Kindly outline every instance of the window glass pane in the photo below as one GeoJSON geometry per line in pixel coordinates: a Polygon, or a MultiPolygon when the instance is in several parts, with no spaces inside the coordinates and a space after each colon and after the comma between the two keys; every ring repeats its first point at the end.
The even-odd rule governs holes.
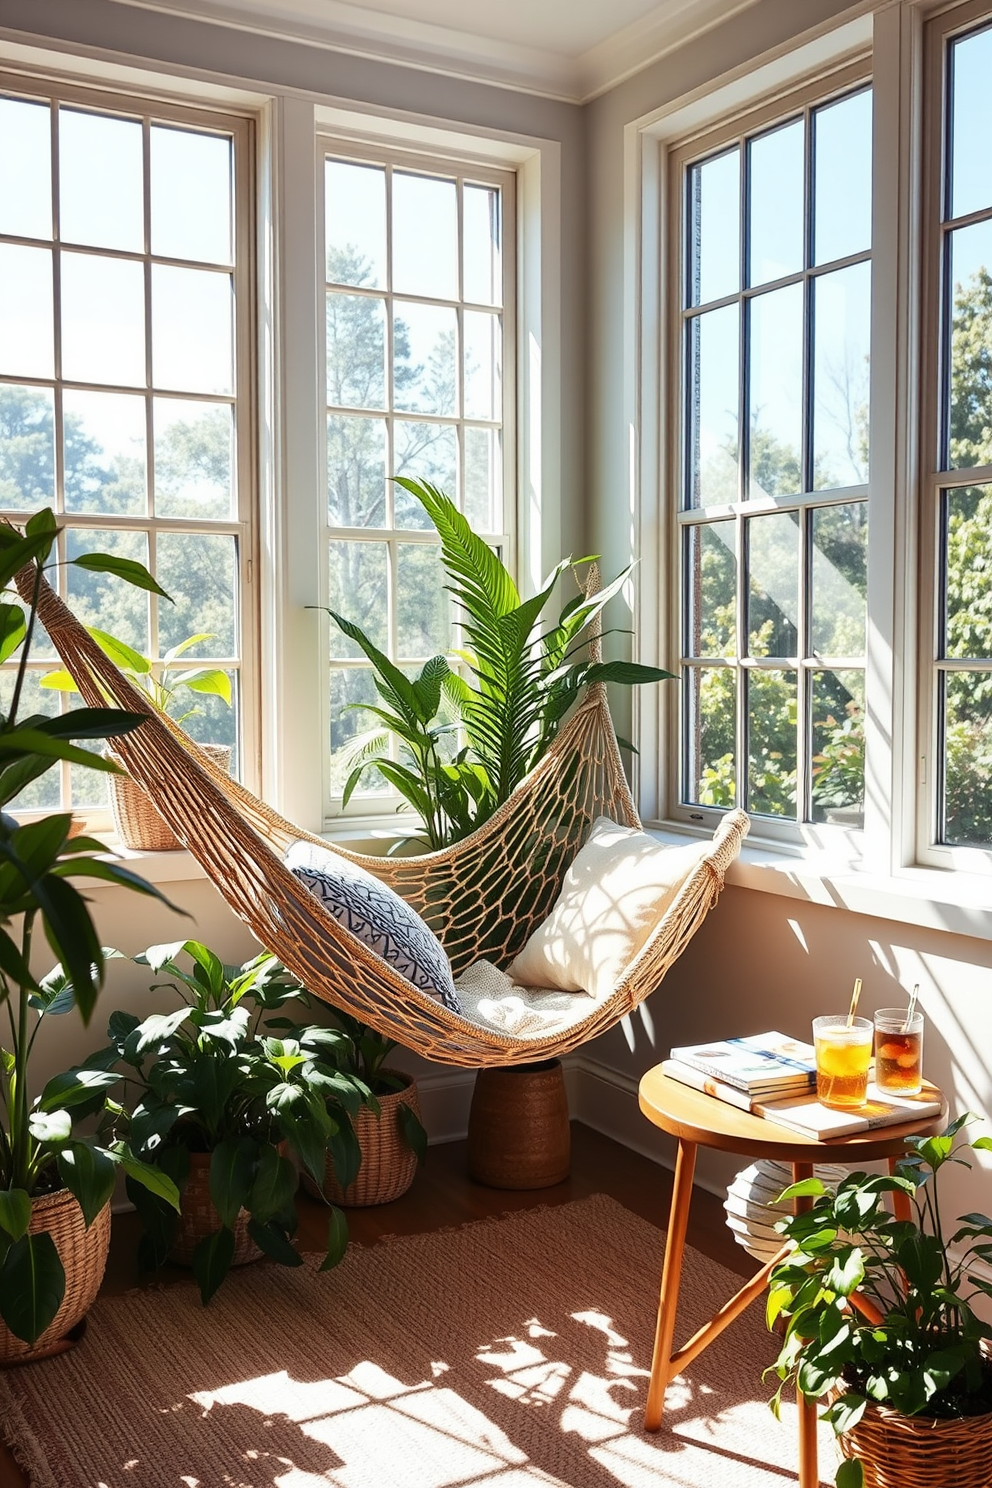
{"type": "Polygon", "coordinates": [[[814,279],[813,424],[813,469],[815,489],[836,489],[868,482],[868,422],[870,350],[870,263],[864,262],[814,279]]]}
{"type": "Polygon", "coordinates": [[[812,820],[853,827],[863,827],[864,775],[864,673],[854,670],[813,672],[812,677],[811,718],[812,771],[812,820]]]}
{"type": "Polygon", "coordinates": [[[463,318],[464,394],[464,413],[466,417],[497,421],[501,416],[502,372],[502,343],[501,322],[497,315],[465,310],[463,318]]]}
{"type": "Polygon", "coordinates": [[[691,803],[719,807],[734,807],[736,800],[735,751],[736,721],[736,680],[734,671],[730,669],[693,668],[687,669],[685,687],[687,798],[691,803]]]}
{"type": "Polygon", "coordinates": [[[465,300],[476,303],[502,305],[501,202],[499,189],[466,184],[463,197],[463,223],[464,245],[463,290],[465,300]]]}
{"type": "MultiPolygon", "coordinates": [[[[3,809],[21,811],[53,810],[60,806],[60,765],[54,760],[52,767],[29,785],[3,809]]],[[[34,715],[54,717],[60,713],[60,693],[40,687],[41,673],[29,672],[25,676],[17,716],[22,719],[34,715]]],[[[12,667],[0,670],[0,707],[6,716],[11,706],[16,677],[16,669],[12,667]]],[[[94,748],[92,741],[86,747],[94,748]]]]}
{"type": "Polygon", "coordinates": [[[797,717],[797,681],[795,671],[750,670],[747,674],[749,750],[747,809],[755,813],[780,817],[795,817],[796,806],[797,717]]]}
{"type": "Polygon", "coordinates": [[[748,149],[749,181],[749,284],[754,286],[800,271],[804,266],[804,220],[805,128],[803,119],[751,140],[748,149]]]}
{"type": "Polygon", "coordinates": [[[327,400],[331,406],[382,409],[386,406],[385,343],[385,303],[381,298],[329,292],[326,298],[327,400]]]}
{"type": "Polygon", "coordinates": [[[740,151],[736,148],[689,169],[687,200],[689,259],[688,305],[698,305],[738,292],[740,285],[740,151]]]}
{"type": "Polygon", "coordinates": [[[158,516],[221,519],[232,517],[236,509],[234,482],[234,417],[231,405],[175,398],[156,398],[153,402],[155,454],[155,511],[158,516]]]}
{"type": "MultiPolygon", "coordinates": [[[[333,541],[329,545],[329,578],[328,607],[360,627],[380,651],[388,648],[388,549],[384,543],[333,541]]],[[[363,656],[361,649],[341,632],[332,620],[330,626],[330,653],[332,658],[342,659],[363,656]]]]}
{"type": "MultiPolygon", "coordinates": [[[[370,667],[350,668],[332,667],[330,671],[330,719],[331,793],[340,797],[355,761],[349,752],[376,721],[372,716],[357,709],[354,704],[372,705],[379,702],[370,667]]],[[[366,769],[361,775],[357,793],[382,795],[388,793],[389,785],[377,770],[366,769]]]]}
{"type": "Polygon", "coordinates": [[[704,506],[738,501],[739,495],[738,470],[739,427],[739,310],[736,304],[695,317],[690,324],[687,402],[689,431],[689,454],[687,473],[689,505],[704,506]]]}
{"type": "Polygon", "coordinates": [[[153,125],[150,130],[151,206],[151,249],[155,255],[229,265],[233,260],[233,156],[231,139],[224,137],[153,125]]]}
{"type": "MultiPolygon", "coordinates": [[[[464,512],[470,524],[476,532],[491,532],[502,526],[501,509],[502,477],[501,444],[498,431],[467,427],[464,433],[464,512]]],[[[452,482],[448,489],[455,489],[452,482]]]]}
{"type": "Polygon", "coordinates": [[[75,380],[126,386],[144,386],[146,382],[145,361],[145,302],[143,265],[139,262],[66,252],[61,256],[62,311],[62,370],[65,377],[75,380]]]}
{"type": "MultiPolygon", "coordinates": [[[[123,583],[113,576],[68,566],[66,571],[67,601],[74,614],[84,625],[96,626],[145,655],[149,652],[149,596],[143,591],[123,583]]],[[[66,556],[70,561],[79,554],[98,552],[122,557],[148,565],[148,544],[144,534],[138,532],[68,528],[66,532],[66,556]]]]}
{"type": "Polygon", "coordinates": [[[62,108],[59,114],[59,173],[60,231],[63,242],[137,252],[144,250],[144,218],[142,125],[137,122],[62,108]]]}
{"type": "Polygon", "coordinates": [[[424,305],[408,302],[396,302],[394,306],[394,406],[398,409],[453,416],[458,410],[456,350],[456,313],[453,308],[424,305]]]}
{"type": "Polygon", "coordinates": [[[423,660],[446,651],[450,644],[449,599],[444,587],[445,580],[438,544],[400,543],[397,549],[397,656],[403,660],[423,660]]]}
{"type": "Polygon", "coordinates": [[[872,93],[867,89],[815,111],[813,115],[814,175],[813,213],[814,217],[814,263],[821,264],[869,249],[871,245],[871,135],[872,93]]]}
{"type": "Polygon", "coordinates": [[[458,255],[457,190],[455,182],[397,172],[393,176],[393,288],[398,292],[430,297],[453,299],[458,296],[458,255]]]}
{"type": "MultiPolygon", "coordinates": [[[[457,491],[457,434],[454,427],[422,422],[397,421],[394,427],[395,450],[394,457],[394,474],[430,483],[455,500],[457,491]]],[[[393,487],[396,526],[406,528],[430,529],[431,524],[421,504],[400,486],[393,487]]]]}
{"type": "Polygon", "coordinates": [[[747,524],[747,540],[749,571],[748,607],[748,651],[751,656],[795,656],[798,648],[798,622],[800,533],[797,514],[791,512],[750,519],[747,524]]]}
{"type": "Polygon", "coordinates": [[[735,523],[727,521],[689,528],[688,534],[689,629],[687,654],[691,656],[717,656],[730,657],[736,654],[736,613],[737,569],[735,549],[735,523]]]}
{"type": "Polygon", "coordinates": [[[942,677],[945,763],[942,840],[950,844],[992,846],[992,672],[951,672],[942,677]]]}
{"type": "Polygon", "coordinates": [[[983,221],[950,233],[950,267],[952,294],[949,355],[950,363],[949,455],[951,468],[968,468],[992,461],[992,390],[988,370],[990,340],[992,336],[992,221],[983,221]]]}
{"type": "Polygon", "coordinates": [[[992,159],[988,147],[988,101],[989,79],[992,74],[992,29],[986,29],[953,42],[951,46],[951,71],[952,87],[950,105],[951,167],[950,216],[956,218],[992,205],[992,159]]]}
{"type": "Polygon", "coordinates": [[[750,377],[748,425],[750,446],[749,497],[795,495],[804,489],[801,468],[803,423],[803,286],[795,284],[752,298],[749,309],[750,377]]]}
{"type": "Polygon", "coordinates": [[[66,389],[63,395],[65,502],[67,511],[144,515],[147,507],[146,436],[146,404],[142,396],[66,389]]]}
{"type": "Polygon", "coordinates": [[[54,368],[54,328],[52,262],[52,251],[11,244],[0,244],[0,373],[26,377],[52,377],[54,368]]]}
{"type": "Polygon", "coordinates": [[[946,549],[945,656],[958,659],[992,657],[992,486],[985,485],[945,492],[944,516],[946,549]]]}
{"type": "Polygon", "coordinates": [[[325,164],[325,213],[326,269],[328,282],[365,287],[386,287],[386,174],[384,168],[327,160],[325,164]]]}
{"type": "Polygon", "coordinates": [[[49,239],[52,235],[51,145],[51,111],[48,104],[39,104],[0,98],[0,232],[19,236],[49,239]]]}
{"type": "Polygon", "coordinates": [[[327,468],[329,521],[334,525],[347,528],[384,526],[386,521],[387,432],[385,420],[335,415],[327,415],[327,468]]]}
{"type": "Polygon", "coordinates": [[[230,275],[156,264],[152,266],[153,378],[156,387],[180,391],[225,394],[234,391],[233,356],[233,283],[230,275]]]}
{"type": "Polygon", "coordinates": [[[0,384],[0,510],[29,511],[41,506],[54,504],[55,455],[54,426],[54,399],[51,391],[32,387],[0,384]]]}
{"type": "Polygon", "coordinates": [[[865,651],[866,617],[868,508],[866,502],[815,509],[812,519],[811,647],[818,656],[861,657],[865,651]]]}
{"type": "Polygon", "coordinates": [[[192,649],[183,659],[192,659],[198,656],[229,657],[237,655],[237,546],[234,536],[219,534],[162,532],[157,537],[156,577],[176,603],[159,605],[159,649],[162,654],[185,641],[192,635],[205,632],[214,638],[192,649]]]}
{"type": "Polygon", "coordinates": [[[178,717],[184,715],[182,727],[195,742],[202,744],[225,745],[231,749],[230,772],[233,778],[238,778],[240,771],[238,746],[240,734],[240,679],[237,671],[227,671],[231,689],[231,707],[220,695],[195,693],[180,687],[172,707],[178,717]]]}

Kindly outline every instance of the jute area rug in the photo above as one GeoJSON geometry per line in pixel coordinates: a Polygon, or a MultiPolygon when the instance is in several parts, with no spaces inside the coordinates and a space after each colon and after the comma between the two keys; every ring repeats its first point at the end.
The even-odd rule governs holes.
{"type": "MultiPolygon", "coordinates": [[[[445,1232],[390,1239],[369,1248],[352,1246],[339,1269],[320,1275],[312,1258],[296,1270],[256,1263],[233,1273],[205,1311],[192,1285],[147,1289],[97,1302],[84,1341],[67,1355],[0,1375],[0,1413],[6,1437],[37,1488],[539,1488],[785,1488],[796,1481],[796,1424],[791,1406],[778,1424],[766,1405],[773,1386],[761,1378],[775,1351],[757,1304],[669,1388],[666,1421],[660,1434],[644,1434],[642,1421],[663,1245],[663,1233],[607,1197],[598,1195],[557,1207],[531,1210],[445,1232]]],[[[677,1335],[683,1339],[737,1288],[738,1277],[687,1249],[677,1335]]],[[[821,1443],[822,1477],[832,1481],[836,1455],[827,1435],[821,1443]]]]}

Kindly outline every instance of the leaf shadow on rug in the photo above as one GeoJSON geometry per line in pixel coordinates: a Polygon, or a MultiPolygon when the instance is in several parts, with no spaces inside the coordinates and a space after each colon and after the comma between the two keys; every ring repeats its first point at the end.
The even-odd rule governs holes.
{"type": "MultiPolygon", "coordinates": [[[[772,1388],[761,1375],[776,1353],[756,1304],[669,1388],[663,1430],[647,1435],[642,1422],[663,1247],[662,1232],[603,1195],[555,1207],[530,1210],[453,1230],[352,1247],[337,1271],[319,1275],[314,1258],[292,1271],[261,1264],[237,1270],[205,1311],[193,1286],[146,1289],[97,1302],[84,1343],[71,1353],[0,1376],[0,1404],[5,1434],[37,1488],[453,1488],[717,1488],[785,1488],[796,1479],[795,1408],[776,1423],[766,1404],[772,1388]]],[[[740,1283],[733,1273],[687,1248],[676,1337],[687,1337],[740,1283]]],[[[825,1434],[820,1459],[832,1473],[835,1451],[825,1434]]]]}

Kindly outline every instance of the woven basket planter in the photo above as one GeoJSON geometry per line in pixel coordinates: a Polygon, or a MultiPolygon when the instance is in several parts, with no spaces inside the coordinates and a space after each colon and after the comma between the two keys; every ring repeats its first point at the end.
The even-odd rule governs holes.
{"type": "MultiPolygon", "coordinates": [[[[183,1266],[192,1265],[194,1251],[199,1242],[221,1227],[221,1219],[210,1198],[209,1177],[211,1154],[194,1152],[189,1154],[189,1175],[182,1193],[180,1221],[175,1241],[169,1252],[169,1259],[183,1266]]],[[[249,1214],[241,1209],[234,1226],[235,1247],[232,1265],[239,1266],[258,1259],[264,1254],[248,1234],[249,1214]]]]}
{"type": "Polygon", "coordinates": [[[857,1426],[839,1437],[843,1456],[862,1461],[865,1488],[988,1488],[992,1481],[992,1413],[980,1416],[946,1419],[902,1415],[890,1408],[870,1403],[857,1426]]]}
{"type": "MultiPolygon", "coordinates": [[[[128,775],[108,775],[112,813],[117,834],[125,846],[133,850],[152,851],[182,850],[183,845],[161,816],[144,790],[128,775]]],[[[217,765],[226,772],[230,769],[231,747],[224,745],[200,745],[201,750],[217,765]]],[[[113,751],[108,751],[109,758],[123,767],[124,763],[113,751]]]]}
{"type": "Polygon", "coordinates": [[[54,1241],[66,1275],[65,1293],[59,1311],[48,1328],[32,1345],[18,1338],[0,1321],[0,1367],[24,1363],[63,1352],[75,1342],[69,1335],[86,1315],[96,1298],[103,1278],[109,1249],[111,1228],[110,1203],[106,1204],[87,1229],[78,1200],[65,1189],[33,1200],[29,1230],[32,1235],[48,1231],[54,1241]]]}
{"type": "MultiPolygon", "coordinates": [[[[343,1207],[367,1207],[387,1203],[399,1197],[409,1189],[416,1173],[417,1157],[407,1143],[400,1123],[399,1106],[406,1104],[420,1120],[421,1112],[416,1084],[410,1076],[396,1070],[384,1070],[383,1074],[390,1074],[406,1081],[404,1088],[377,1098],[381,1113],[378,1118],[364,1105],[352,1122],[362,1155],[361,1165],[355,1180],[346,1190],[339,1185],[329,1154],[326,1160],[323,1194],[326,1199],[343,1207]]],[[[314,1196],[318,1192],[313,1180],[304,1172],[303,1177],[304,1187],[314,1196]]]]}
{"type": "Polygon", "coordinates": [[[478,1072],[470,1110],[468,1133],[468,1172],[473,1179],[488,1186],[503,1189],[534,1189],[552,1186],[564,1181],[570,1171],[570,1132],[568,1104],[561,1061],[557,1059],[508,1068],[484,1068],[478,1072]]]}

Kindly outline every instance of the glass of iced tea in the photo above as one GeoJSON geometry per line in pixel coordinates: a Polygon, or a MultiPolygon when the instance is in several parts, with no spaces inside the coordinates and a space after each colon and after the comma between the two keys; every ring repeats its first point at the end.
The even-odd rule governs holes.
{"type": "Polygon", "coordinates": [[[922,1088],[923,1013],[917,1012],[907,1019],[907,1008],[887,1008],[876,1011],[874,1017],[875,1081],[879,1089],[892,1094],[907,1095],[918,1095],[922,1088]]]}
{"type": "Polygon", "coordinates": [[[864,1106],[867,1098],[868,1073],[872,1046],[873,1023],[865,1018],[857,1017],[849,1021],[847,1014],[816,1017],[812,1024],[816,1058],[817,1094],[820,1101],[834,1107],[847,1108],[864,1106]]]}

